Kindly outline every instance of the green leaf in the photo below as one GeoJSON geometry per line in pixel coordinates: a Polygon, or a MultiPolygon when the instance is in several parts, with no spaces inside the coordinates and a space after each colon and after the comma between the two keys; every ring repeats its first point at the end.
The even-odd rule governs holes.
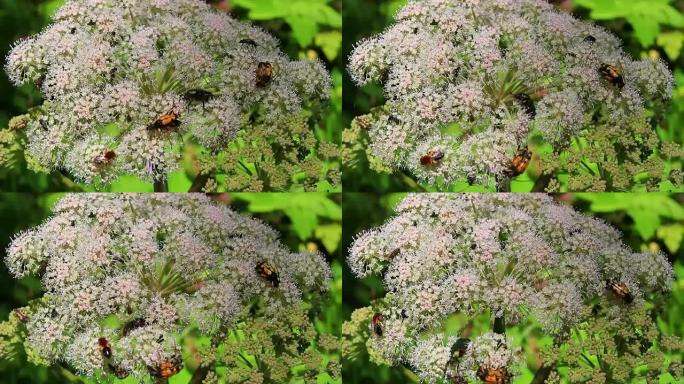
{"type": "Polygon", "coordinates": [[[317,215],[311,211],[299,206],[297,206],[290,208],[286,208],[284,212],[292,221],[292,226],[295,232],[301,240],[305,240],[311,237],[312,234],[318,223],[317,215]]]}
{"type": "Polygon", "coordinates": [[[516,178],[511,181],[511,192],[529,192],[533,189],[535,182],[531,179],[527,173],[526,173],[516,178]]]}
{"type": "Polygon", "coordinates": [[[681,243],[684,238],[684,225],[680,224],[675,224],[671,225],[665,225],[657,229],[657,234],[658,238],[662,239],[668,249],[672,254],[676,254],[680,247],[681,243]]]}
{"type": "Polygon", "coordinates": [[[627,214],[635,220],[634,227],[641,237],[642,239],[646,240],[652,238],[657,230],[661,224],[661,220],[658,214],[652,211],[644,211],[635,209],[633,210],[627,210],[627,214]]]}
{"type": "Polygon", "coordinates": [[[591,10],[590,17],[596,20],[608,20],[625,18],[634,29],[634,33],[642,46],[647,47],[653,44],[661,29],[661,26],[667,26],[677,28],[684,27],[684,16],[676,8],[671,5],[672,0],[575,0],[576,4],[591,10]]]}
{"type": "Polygon", "coordinates": [[[336,203],[328,198],[327,194],[319,193],[292,193],[288,194],[272,193],[236,193],[231,196],[237,199],[244,200],[249,202],[248,209],[252,212],[263,212],[282,211],[291,219],[293,229],[297,235],[302,240],[306,240],[312,236],[317,226],[319,217],[326,218],[335,221],[341,220],[342,216],[342,211],[340,206],[336,203]]]}
{"type": "Polygon", "coordinates": [[[337,249],[339,245],[342,233],[342,228],[340,224],[335,223],[333,224],[319,225],[315,230],[315,237],[321,240],[328,253],[333,254],[337,249]]]}
{"type": "Polygon", "coordinates": [[[338,55],[342,42],[342,34],[338,31],[330,31],[328,32],[322,32],[317,34],[314,41],[317,46],[320,46],[323,52],[329,61],[334,61],[338,55]]]}
{"type": "Polygon", "coordinates": [[[126,175],[120,177],[117,181],[110,186],[109,191],[112,192],[153,192],[153,185],[150,183],[142,181],[135,177],[131,176],[124,176],[126,175]]]}
{"type": "Polygon", "coordinates": [[[597,212],[608,212],[625,211],[634,221],[634,228],[644,240],[652,238],[661,224],[661,217],[676,220],[684,220],[684,207],[681,206],[667,194],[657,193],[632,193],[628,194],[614,193],[593,194],[589,193],[580,193],[575,195],[578,198],[592,202],[591,207],[592,211],[597,212]]]}
{"type": "Polygon", "coordinates": [[[180,170],[174,172],[169,175],[168,180],[169,191],[176,192],[184,192],[188,191],[192,184],[192,182],[187,176],[186,172],[180,170]]]}
{"type": "Polygon", "coordinates": [[[645,47],[651,46],[660,32],[660,26],[657,20],[650,18],[645,15],[631,15],[626,18],[629,23],[634,27],[634,34],[637,38],[642,46],[645,47]]]}
{"type": "Polygon", "coordinates": [[[284,18],[285,22],[289,24],[292,29],[292,34],[295,39],[301,47],[308,46],[312,41],[318,30],[316,23],[312,20],[308,19],[300,19],[299,16],[289,16],[284,18]]]}
{"type": "Polygon", "coordinates": [[[185,368],[178,373],[170,378],[169,379],[169,384],[184,384],[189,383],[192,376],[191,372],[186,368],[185,368]]]}
{"type": "Polygon", "coordinates": [[[293,36],[297,41],[300,46],[304,47],[309,45],[318,31],[320,25],[338,28],[342,27],[342,16],[333,8],[328,5],[328,0],[291,0],[286,2],[279,0],[234,0],[233,5],[245,8],[249,10],[248,17],[253,20],[267,20],[279,18],[283,19],[291,27],[293,36]]]}
{"type": "Polygon", "coordinates": [[[672,61],[676,61],[679,57],[681,53],[682,48],[684,45],[684,32],[680,31],[675,31],[673,32],[665,32],[660,34],[657,39],[657,44],[662,47],[667,55],[672,61]]]}

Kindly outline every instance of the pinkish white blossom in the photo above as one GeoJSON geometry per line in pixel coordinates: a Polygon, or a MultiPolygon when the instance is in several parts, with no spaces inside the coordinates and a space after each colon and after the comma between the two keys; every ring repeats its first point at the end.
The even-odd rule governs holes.
{"type": "Polygon", "coordinates": [[[37,35],[17,42],[7,57],[5,69],[15,86],[33,82],[40,88],[46,102],[27,126],[27,156],[45,168],[63,170],[81,181],[100,188],[109,184],[122,174],[130,174],[149,181],[164,181],[168,174],[179,167],[183,147],[189,138],[204,145],[212,155],[225,149],[243,128],[250,128],[248,116],[261,124],[289,129],[291,121],[300,117],[303,105],[315,104],[327,98],[330,90],[329,74],[320,62],[290,60],[279,50],[277,41],[266,32],[246,23],[241,23],[203,1],[189,0],[144,2],[104,0],[68,0],[54,15],[52,24],[37,35]],[[272,80],[266,87],[257,87],[255,72],[260,62],[272,63],[274,71],[272,80]],[[169,112],[177,113],[180,124],[172,129],[148,129],[158,118],[169,112]],[[114,152],[117,156],[106,162],[93,161],[102,150],[114,152]],[[198,101],[191,91],[198,90],[206,92],[198,101]]]}
{"type": "Polygon", "coordinates": [[[330,270],[322,255],[307,252],[293,253],[281,244],[275,231],[263,223],[235,212],[199,194],[73,194],[62,198],[54,207],[52,217],[39,226],[17,236],[7,250],[6,265],[15,278],[33,275],[40,276],[45,295],[28,314],[26,347],[35,355],[50,362],[65,362],[82,374],[101,379],[118,371],[144,382],[163,361],[181,361],[181,347],[175,338],[185,327],[197,327],[202,335],[218,340],[226,336],[238,323],[250,322],[251,316],[246,308],[263,307],[264,316],[275,319],[290,308],[301,305],[302,295],[318,294],[327,288],[330,270]],[[256,266],[264,261],[277,270],[277,284],[259,275],[256,266]],[[105,356],[97,342],[103,337],[111,344],[111,357],[105,356]]]}
{"type": "Polygon", "coordinates": [[[618,231],[602,221],[576,212],[569,206],[558,203],[551,196],[539,194],[412,194],[402,200],[395,209],[395,215],[382,225],[360,234],[351,245],[347,261],[357,277],[380,276],[388,293],[372,305],[383,317],[383,335],[372,333],[367,345],[373,353],[392,363],[409,363],[424,382],[438,383],[447,378],[476,379],[479,368],[504,369],[507,374],[514,375],[521,360],[519,349],[503,336],[505,325],[538,323],[544,331],[560,339],[567,336],[572,328],[585,321],[594,303],[599,301],[617,316],[631,313],[631,306],[643,305],[644,296],[668,291],[673,281],[673,271],[665,255],[659,252],[635,252],[624,243],[618,231]],[[495,333],[468,336],[473,340],[456,365],[451,348],[456,341],[451,334],[444,334],[445,323],[459,313],[469,317],[490,316],[493,322],[501,321],[502,330],[493,326],[495,333]],[[631,300],[625,301],[608,288],[615,283],[624,284],[631,293],[631,300]]]}
{"type": "Polygon", "coordinates": [[[642,118],[646,106],[661,103],[672,95],[673,76],[664,63],[647,59],[636,61],[623,52],[619,39],[601,28],[579,20],[542,0],[411,0],[396,14],[396,22],[381,33],[358,42],[350,56],[348,67],[352,78],[359,86],[374,82],[383,84],[387,102],[368,116],[367,133],[370,139],[367,154],[388,168],[407,170],[420,180],[441,187],[460,181],[490,186],[511,181],[511,164],[517,153],[536,135],[552,145],[554,157],[568,149],[574,138],[591,131],[596,118],[605,122],[607,132],[636,120],[642,126],[634,129],[652,130],[642,118]],[[624,86],[613,85],[600,74],[603,65],[614,65],[623,74],[624,86]],[[445,155],[435,164],[422,164],[420,158],[436,148],[445,155]]]}

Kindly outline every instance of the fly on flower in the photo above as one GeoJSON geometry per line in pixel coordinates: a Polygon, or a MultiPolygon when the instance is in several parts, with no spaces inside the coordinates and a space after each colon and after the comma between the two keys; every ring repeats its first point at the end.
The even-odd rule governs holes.
{"type": "Polygon", "coordinates": [[[109,370],[119,379],[124,379],[130,375],[130,372],[123,368],[110,363],[108,366],[109,370]]]}
{"type": "Polygon", "coordinates": [[[161,130],[171,128],[176,128],[182,123],[178,119],[180,115],[176,113],[171,110],[165,114],[162,115],[146,128],[149,130],[161,130]]]}
{"type": "Polygon", "coordinates": [[[256,86],[262,88],[266,86],[271,82],[273,75],[273,68],[271,64],[267,62],[259,62],[255,73],[256,75],[256,86]]]}
{"type": "Polygon", "coordinates": [[[628,304],[632,303],[634,298],[630,290],[624,282],[610,282],[607,284],[609,290],[616,296],[628,304]]]}
{"type": "MultiPolygon", "coordinates": [[[[467,338],[460,338],[452,345],[450,353],[450,358],[447,364],[449,366],[457,365],[456,371],[458,372],[460,365],[461,360],[467,351],[468,347],[470,344],[471,340],[467,338]]],[[[454,381],[458,378],[454,377],[454,381]]]]}
{"type": "Polygon", "coordinates": [[[485,383],[492,384],[506,384],[510,383],[511,377],[505,367],[499,368],[490,368],[480,367],[478,370],[477,375],[480,380],[485,383]]]}
{"type": "Polygon", "coordinates": [[[205,103],[214,98],[215,96],[213,93],[202,89],[191,89],[184,93],[184,98],[189,101],[193,101],[202,103],[202,107],[204,108],[205,103]]]}
{"type": "Polygon", "coordinates": [[[24,323],[28,321],[29,317],[28,311],[24,308],[18,308],[13,311],[15,315],[20,321],[24,323]]]}
{"type": "Polygon", "coordinates": [[[254,40],[247,38],[243,39],[242,38],[239,42],[244,45],[250,46],[255,48],[259,46],[258,45],[254,40]]]}
{"type": "Polygon", "coordinates": [[[432,149],[422,156],[421,155],[420,161],[421,165],[426,166],[430,166],[435,165],[443,159],[445,155],[441,150],[437,149],[432,149]]]}
{"type": "Polygon", "coordinates": [[[151,375],[158,378],[168,378],[176,374],[181,370],[182,366],[180,360],[176,358],[172,359],[163,361],[160,364],[154,367],[149,368],[151,375]]]}
{"type": "Polygon", "coordinates": [[[134,330],[147,326],[147,321],[143,318],[137,318],[125,324],[123,328],[122,329],[122,336],[127,336],[134,330]]]}
{"type": "Polygon", "coordinates": [[[519,149],[515,157],[511,162],[508,169],[504,171],[507,177],[517,177],[525,172],[529,164],[532,157],[532,152],[527,148],[519,149]]]}
{"type": "Polygon", "coordinates": [[[378,336],[383,336],[383,315],[380,313],[375,313],[372,319],[371,324],[371,328],[373,333],[378,336]]]}
{"type": "Polygon", "coordinates": [[[279,277],[276,269],[266,261],[262,261],[257,264],[255,269],[258,275],[272,284],[272,286],[277,288],[279,285],[279,277]]]}
{"type": "Polygon", "coordinates": [[[107,150],[93,158],[93,163],[97,165],[103,165],[111,163],[116,157],[116,153],[112,150],[107,150]]]}
{"type": "Polygon", "coordinates": [[[106,338],[102,337],[98,339],[98,345],[101,351],[102,355],[106,358],[111,358],[112,354],[111,347],[110,343],[106,338]]]}
{"type": "Polygon", "coordinates": [[[624,78],[622,69],[614,65],[607,64],[603,64],[599,69],[599,71],[605,80],[611,84],[621,89],[625,86],[624,78]]]}
{"type": "Polygon", "coordinates": [[[465,354],[470,343],[470,339],[466,338],[460,338],[451,346],[451,358],[450,362],[455,361],[462,358],[465,354]]]}
{"type": "Polygon", "coordinates": [[[515,99],[519,102],[525,112],[531,119],[535,119],[536,115],[536,108],[533,100],[528,94],[524,93],[514,95],[515,99]]]}

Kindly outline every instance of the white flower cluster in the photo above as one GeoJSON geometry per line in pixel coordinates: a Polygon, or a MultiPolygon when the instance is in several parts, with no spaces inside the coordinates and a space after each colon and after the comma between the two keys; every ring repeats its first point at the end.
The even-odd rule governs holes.
{"type": "Polygon", "coordinates": [[[283,309],[298,305],[303,293],[326,290],[330,274],[329,267],[321,255],[313,253],[291,253],[278,241],[278,233],[263,223],[234,212],[203,195],[185,194],[72,194],[63,198],[54,208],[54,216],[38,227],[17,236],[9,247],[5,261],[14,278],[39,274],[45,293],[43,304],[27,316],[28,348],[45,360],[65,362],[84,375],[113,374],[120,377],[133,375],[139,379],[177,372],[182,357],[175,337],[184,327],[195,326],[206,336],[222,338],[235,322],[250,322],[249,308],[257,301],[271,318],[277,318],[283,309]]]}
{"type": "Polygon", "coordinates": [[[351,245],[348,263],[358,278],[376,274],[382,277],[387,293],[378,303],[369,346],[386,360],[396,363],[409,362],[427,382],[436,382],[440,376],[479,377],[488,374],[510,375],[515,367],[508,365],[517,359],[510,343],[496,335],[476,335],[457,363],[453,360],[455,340],[443,334],[443,325],[450,316],[459,313],[469,316],[486,315],[510,325],[533,319],[550,334],[563,337],[570,328],[582,321],[590,310],[592,300],[602,296],[616,312],[643,303],[644,294],[669,291],[673,277],[672,267],[662,253],[635,253],[624,244],[618,231],[600,220],[583,215],[545,195],[531,194],[417,194],[406,197],[396,208],[396,215],[382,226],[360,234],[351,245]]]}
{"type": "Polygon", "coordinates": [[[306,105],[329,97],[330,77],[321,63],[312,61],[291,61],[279,50],[277,41],[265,31],[237,21],[203,1],[193,0],[118,1],[112,0],[69,0],[54,14],[54,22],[39,34],[19,41],[8,55],[5,70],[16,85],[34,82],[39,86],[46,100],[26,128],[29,140],[28,154],[44,167],[64,169],[80,180],[90,183],[107,184],[121,174],[132,174],[147,180],[159,181],[179,165],[183,146],[190,138],[213,151],[224,149],[240,130],[256,121],[271,126],[285,125],[306,105]]]}
{"type": "Polygon", "coordinates": [[[673,86],[673,77],[663,61],[634,61],[622,51],[618,38],[601,28],[576,19],[543,0],[412,0],[397,13],[395,23],[381,34],[362,41],[356,46],[349,60],[349,71],[358,85],[382,82],[387,101],[382,108],[374,111],[367,127],[371,142],[368,153],[391,168],[408,170],[420,179],[430,183],[466,180],[486,185],[492,178],[509,179],[525,171],[514,159],[524,150],[531,135],[539,132],[558,152],[568,147],[571,138],[596,122],[612,126],[628,126],[635,120],[643,119],[645,106],[670,98],[673,86]]]}

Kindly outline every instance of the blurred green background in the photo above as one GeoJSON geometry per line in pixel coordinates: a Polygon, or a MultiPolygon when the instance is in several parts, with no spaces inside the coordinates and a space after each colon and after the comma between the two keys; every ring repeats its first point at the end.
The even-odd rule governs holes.
{"type": "MultiPolygon", "coordinates": [[[[625,50],[633,57],[661,57],[666,61],[675,74],[677,86],[665,120],[661,122],[657,132],[661,140],[684,144],[684,0],[548,0],[569,10],[576,16],[585,20],[592,20],[613,32],[623,41],[625,50]]],[[[356,42],[381,32],[391,23],[396,13],[408,0],[344,0],[343,17],[344,21],[343,38],[343,54],[347,59],[356,42]]],[[[353,167],[343,166],[343,184],[346,191],[379,193],[409,191],[435,191],[439,188],[416,182],[413,176],[398,170],[392,174],[380,173],[370,169],[366,156],[357,156],[358,164],[353,167]]],[[[382,86],[372,84],[359,88],[351,80],[346,71],[344,78],[343,115],[344,127],[349,127],[353,117],[369,113],[371,109],[384,103],[382,86]]],[[[526,192],[532,189],[534,182],[526,173],[514,180],[511,186],[514,192],[526,192]]],[[[449,191],[484,191],[482,186],[470,186],[464,181],[450,186],[449,191]]]]}
{"type": "MultiPolygon", "coordinates": [[[[557,194],[557,200],[574,206],[576,210],[602,218],[621,231],[625,242],[635,250],[645,249],[662,250],[675,266],[676,279],[671,296],[666,299],[668,304],[657,320],[660,331],[669,335],[684,337],[684,194],[672,195],[656,193],[632,194],[617,194],[609,193],[595,194],[557,194]]],[[[381,225],[393,215],[393,208],[407,194],[393,193],[382,196],[360,193],[345,193],[343,204],[344,217],[342,247],[346,252],[356,235],[362,231],[381,225]]],[[[395,367],[381,366],[368,362],[368,355],[364,354],[352,361],[343,359],[343,383],[418,383],[417,377],[406,367],[395,367]]],[[[352,311],[357,308],[368,306],[371,300],[383,297],[385,293],[380,279],[375,276],[357,280],[345,264],[343,272],[343,315],[345,320],[349,319],[352,311]]],[[[531,370],[525,368],[516,383],[529,383],[533,374],[531,370]]],[[[521,338],[522,326],[507,330],[507,336],[521,338]]],[[[485,329],[490,324],[487,317],[481,319],[485,329]]],[[[672,383],[673,381],[664,380],[659,383],[672,383]]],[[[525,349],[531,348],[532,342],[525,349]]]]}
{"type": "MultiPolygon", "coordinates": [[[[343,67],[341,50],[342,38],[342,0],[289,0],[285,2],[278,0],[222,0],[216,5],[240,20],[250,20],[273,34],[281,43],[281,49],[291,58],[321,59],[332,75],[334,87],[329,106],[314,129],[318,140],[339,143],[341,138],[342,117],[342,75],[343,67]]],[[[5,59],[13,43],[22,37],[33,35],[41,30],[48,22],[53,12],[63,4],[65,0],[0,0],[0,58],[4,69],[5,59]]],[[[3,191],[30,192],[54,192],[92,190],[89,186],[72,182],[68,176],[56,171],[50,174],[36,173],[28,169],[25,162],[20,160],[12,168],[0,168],[0,186],[3,191]]],[[[43,103],[40,94],[32,84],[17,88],[11,85],[4,71],[0,69],[0,128],[6,127],[11,117],[25,113],[28,108],[43,103]]],[[[173,192],[187,192],[198,171],[192,163],[195,149],[189,146],[186,151],[183,168],[169,175],[169,190],[173,192]]],[[[108,189],[114,192],[153,192],[153,185],[125,175],[108,189]]],[[[0,134],[0,145],[9,146],[8,139],[0,134]]]]}
{"type": "MultiPolygon", "coordinates": [[[[215,195],[215,199],[237,211],[263,220],[281,233],[281,239],[292,251],[307,250],[320,250],[331,265],[333,272],[333,280],[321,311],[314,321],[317,331],[339,336],[342,322],[342,263],[340,259],[342,215],[341,202],[342,198],[340,194],[306,193],[240,193],[215,195]]],[[[0,274],[0,322],[7,320],[10,311],[14,308],[25,306],[29,300],[40,297],[42,293],[39,279],[31,276],[17,281],[10,276],[4,262],[7,247],[15,234],[39,224],[48,217],[51,207],[63,194],[50,194],[36,195],[16,193],[0,193],[0,246],[1,251],[0,274]]],[[[58,365],[49,368],[36,366],[26,362],[23,355],[12,361],[0,361],[0,383],[78,383],[82,381],[58,365]]],[[[170,383],[187,384],[190,374],[186,369],[170,379],[170,383]]],[[[332,382],[328,379],[319,377],[319,384],[332,382]]],[[[129,380],[121,382],[135,383],[129,380]]]]}

